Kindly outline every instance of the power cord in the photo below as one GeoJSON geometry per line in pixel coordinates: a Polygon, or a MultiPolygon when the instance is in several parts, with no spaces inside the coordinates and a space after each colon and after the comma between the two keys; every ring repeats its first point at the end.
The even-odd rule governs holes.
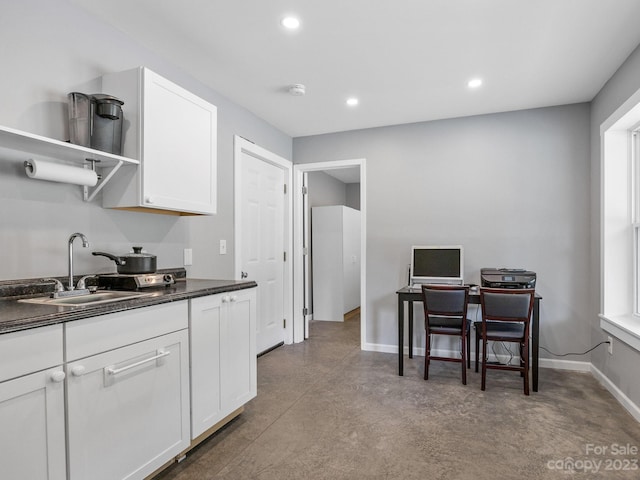
{"type": "Polygon", "coordinates": [[[561,354],[555,353],[542,346],[539,346],[539,348],[544,350],[552,355],[560,357],[572,355],[583,355],[592,351],[599,346],[603,344],[608,344],[611,342],[607,341],[602,341],[593,347],[588,350],[584,352],[576,353],[573,352],[561,354]]]}
{"type": "MultiPolygon", "coordinates": [[[[561,354],[553,352],[549,350],[543,346],[539,346],[540,349],[544,350],[552,355],[559,357],[574,355],[584,355],[594,350],[599,346],[603,344],[609,344],[609,341],[602,341],[593,347],[588,350],[584,352],[573,352],[565,353],[561,354]]],[[[502,342],[503,347],[508,351],[510,357],[506,365],[509,365],[514,357],[513,352],[502,342]]],[[[498,356],[495,350],[495,345],[492,345],[492,351],[497,359],[498,356]]],[[[476,321],[477,321],[480,309],[478,308],[475,313],[476,321]]],[[[494,363],[500,364],[500,362],[496,362],[494,363]]]]}

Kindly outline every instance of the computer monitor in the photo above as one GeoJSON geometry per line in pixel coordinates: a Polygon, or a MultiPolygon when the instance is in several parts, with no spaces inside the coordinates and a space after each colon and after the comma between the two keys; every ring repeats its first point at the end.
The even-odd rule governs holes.
{"type": "Polygon", "coordinates": [[[464,268],[463,257],[463,247],[459,245],[452,246],[411,246],[410,286],[425,284],[439,284],[462,285],[464,268]]]}

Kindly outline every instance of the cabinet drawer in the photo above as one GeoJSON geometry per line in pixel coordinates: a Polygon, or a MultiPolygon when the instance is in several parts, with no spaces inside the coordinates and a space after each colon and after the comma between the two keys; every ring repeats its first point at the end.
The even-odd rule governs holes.
{"type": "Polygon", "coordinates": [[[188,300],[151,306],[133,310],[105,315],[67,323],[66,327],[66,343],[67,361],[70,361],[103,352],[179,330],[186,329],[188,325],[188,300]]]}
{"type": "Polygon", "coordinates": [[[63,363],[63,328],[61,324],[43,327],[0,335],[0,382],[12,378],[46,369],[63,363]]]}

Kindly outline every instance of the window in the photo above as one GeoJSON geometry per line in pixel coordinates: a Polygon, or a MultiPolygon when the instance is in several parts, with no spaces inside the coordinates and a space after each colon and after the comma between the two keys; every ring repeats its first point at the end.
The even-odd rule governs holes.
{"type": "Polygon", "coordinates": [[[631,159],[631,222],[633,233],[633,246],[632,251],[634,270],[633,274],[634,312],[636,316],[640,314],[640,296],[639,292],[640,282],[640,194],[640,151],[638,143],[640,137],[638,128],[631,132],[629,139],[629,148],[631,159]]]}
{"type": "Polygon", "coordinates": [[[640,89],[607,120],[601,126],[602,155],[601,160],[601,303],[600,324],[603,329],[640,351],[640,89]]]}
{"type": "Polygon", "coordinates": [[[636,128],[630,132],[629,141],[629,149],[631,160],[631,224],[633,232],[633,247],[632,251],[634,270],[633,274],[634,310],[634,315],[640,316],[640,128],[636,128]]]}

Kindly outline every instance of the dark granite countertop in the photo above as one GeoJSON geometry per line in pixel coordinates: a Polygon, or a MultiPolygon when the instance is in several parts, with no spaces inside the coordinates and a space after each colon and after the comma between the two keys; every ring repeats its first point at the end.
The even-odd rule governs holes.
{"type": "Polygon", "coordinates": [[[150,295],[107,303],[92,305],[66,306],[59,306],[19,302],[18,300],[27,296],[0,297],[0,334],[66,322],[101,315],[203,296],[255,287],[256,283],[251,281],[216,280],[195,279],[178,279],[175,284],[167,287],[155,287],[143,291],[150,295]]]}

